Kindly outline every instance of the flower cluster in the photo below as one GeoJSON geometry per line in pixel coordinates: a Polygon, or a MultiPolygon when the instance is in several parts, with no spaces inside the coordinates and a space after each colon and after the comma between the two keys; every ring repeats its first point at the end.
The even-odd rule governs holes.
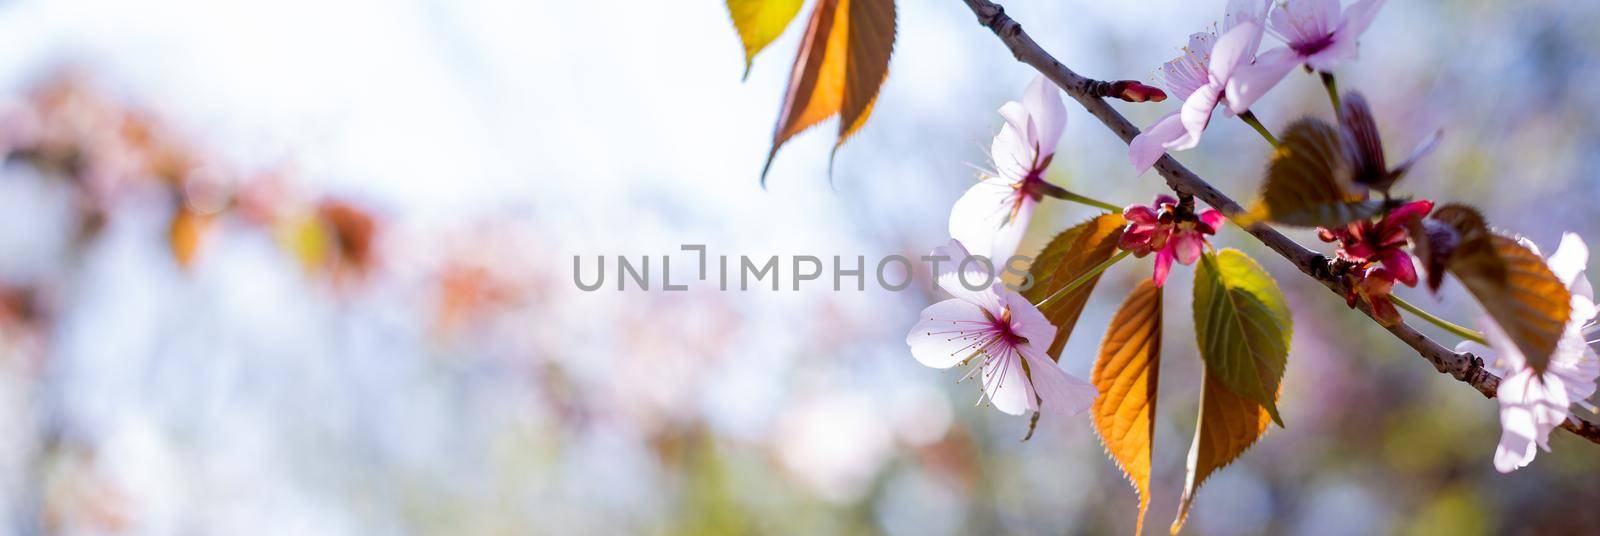
{"type": "Polygon", "coordinates": [[[1231,115],[1247,114],[1251,105],[1284,78],[1297,65],[1326,73],[1356,56],[1358,39],[1372,21],[1384,0],[1361,0],[1340,11],[1339,0],[1287,0],[1273,8],[1269,0],[1229,0],[1220,32],[1208,31],[1192,34],[1181,55],[1163,65],[1157,73],[1169,92],[1184,102],[1181,109],[1158,119],[1130,143],[1130,161],[1140,175],[1149,169],[1167,151],[1183,151],[1197,146],[1215,108],[1225,101],[1224,113],[1231,115]],[[1264,34],[1273,35],[1286,44],[1256,56],[1264,34]]]}
{"type": "Polygon", "coordinates": [[[1348,306],[1354,307],[1359,300],[1367,303],[1378,320],[1388,327],[1401,321],[1398,312],[1390,299],[1391,289],[1396,282],[1408,287],[1414,287],[1419,281],[1413,258],[1405,249],[1408,245],[1407,228],[1428,214],[1433,208],[1432,201],[1422,200],[1404,204],[1389,211],[1377,221],[1360,220],[1335,229],[1319,228],[1318,235],[1321,240],[1339,244],[1336,255],[1339,260],[1350,264],[1350,270],[1345,274],[1349,287],[1346,297],[1348,306]]]}
{"type": "Polygon", "coordinates": [[[1040,76],[1027,89],[1021,102],[1008,102],[998,110],[1005,121],[990,148],[995,171],[967,191],[953,206],[949,220],[950,243],[935,249],[931,255],[949,262],[937,275],[938,286],[954,297],[925,308],[906,339],[914,357],[924,365],[941,369],[978,362],[962,380],[978,375],[983,398],[1002,412],[1015,415],[1043,409],[1064,416],[1086,411],[1098,393],[1093,385],[1062,370],[1046,353],[1057,330],[1035,305],[999,281],[975,291],[967,285],[980,281],[996,281],[993,273],[979,273],[976,269],[1008,261],[1015,253],[1036,205],[1049,185],[1043,179],[1067,120],[1057,86],[1040,76]],[[980,262],[969,250],[988,257],[992,262],[980,262]]]}
{"type": "Polygon", "coordinates": [[[1198,260],[1208,243],[1205,237],[1216,233],[1225,219],[1215,208],[1195,213],[1192,200],[1184,204],[1169,195],[1160,195],[1148,206],[1135,204],[1126,208],[1123,214],[1128,223],[1120,239],[1119,247],[1141,258],[1156,252],[1153,280],[1157,286],[1163,285],[1174,261],[1190,266],[1198,260]]]}

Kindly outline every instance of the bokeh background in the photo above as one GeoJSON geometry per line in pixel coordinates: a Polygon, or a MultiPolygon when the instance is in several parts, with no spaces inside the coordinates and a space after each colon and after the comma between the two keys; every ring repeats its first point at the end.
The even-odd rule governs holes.
{"type": "MultiPolygon", "coordinates": [[[[1136,496],[1102,451],[1085,417],[1046,420],[1025,444],[1026,420],[976,406],[977,386],[915,363],[902,341],[920,309],[938,298],[923,274],[908,292],[833,290],[823,281],[794,290],[726,291],[696,281],[688,292],[576,290],[573,257],[671,255],[681,268],[696,262],[679,244],[706,244],[711,255],[917,256],[946,240],[946,211],[970,182],[1000,121],[994,110],[1033,78],[956,0],[903,2],[892,72],[868,127],[839,153],[831,185],[826,174],[832,127],[799,138],[780,153],[765,191],[756,182],[799,33],[793,28],[764,53],[743,83],[741,48],[721,2],[398,1],[0,0],[0,253],[0,531],[15,534],[377,534],[1124,533],[1132,531],[1136,496]]],[[[1274,256],[1257,255],[1285,288],[1297,317],[1282,405],[1286,423],[1204,487],[1188,529],[1192,534],[1581,533],[1600,527],[1600,449],[1559,433],[1530,468],[1499,476],[1489,462],[1499,433],[1495,403],[1444,375],[1274,256]]],[[[1600,163],[1600,3],[1395,0],[1385,7],[1339,81],[1373,100],[1393,157],[1439,128],[1445,143],[1403,186],[1420,196],[1477,203],[1495,223],[1552,246],[1564,230],[1600,238],[1594,207],[1600,163]]],[[[1194,31],[1219,21],[1224,1],[1011,2],[1006,8],[1060,59],[1090,77],[1147,79],[1194,31]]],[[[1162,530],[1175,512],[1197,401],[1187,268],[1169,281],[1151,529],[1162,530]]],[[[1069,102],[1071,121],[1050,179],[1115,204],[1145,202],[1162,189],[1154,174],[1135,178],[1115,137],[1069,102]]],[[[1249,198],[1268,151],[1242,123],[1220,120],[1182,161],[1236,197],[1249,198]]],[[[1066,350],[1063,366],[1084,377],[1115,304],[1150,269],[1144,260],[1110,270],[1066,350]]],[[[1330,110],[1314,77],[1295,74],[1255,110],[1271,128],[1330,110]]],[[[1046,201],[1023,250],[1093,213],[1089,208],[1046,201]]],[[[1407,288],[1401,295],[1467,324],[1477,308],[1451,283],[1440,300],[1407,288]]],[[[1171,103],[1119,106],[1142,125],[1174,108],[1171,103]]],[[[1227,231],[1214,242],[1261,253],[1247,237],[1227,231]]]]}

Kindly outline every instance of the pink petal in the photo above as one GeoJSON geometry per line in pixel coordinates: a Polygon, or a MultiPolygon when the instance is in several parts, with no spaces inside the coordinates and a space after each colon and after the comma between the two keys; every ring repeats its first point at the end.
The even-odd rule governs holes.
{"type": "Polygon", "coordinates": [[[1164,248],[1157,253],[1152,279],[1158,288],[1162,286],[1170,271],[1173,260],[1172,248],[1164,248]]]}
{"type": "Polygon", "coordinates": [[[1020,227],[1011,221],[1012,206],[1020,191],[1007,184],[1004,180],[991,178],[981,181],[969,188],[951,209],[948,229],[951,237],[960,242],[967,250],[990,257],[1002,242],[1010,240],[1009,233],[1020,227]]]}
{"type": "Polygon", "coordinates": [[[1402,250],[1395,249],[1386,253],[1380,260],[1383,265],[1393,276],[1394,280],[1408,287],[1414,287],[1417,282],[1417,273],[1413,259],[1409,254],[1402,250]]]}
{"type": "Polygon", "coordinates": [[[1007,183],[1014,183],[1022,180],[1029,174],[1037,157],[1032,141],[1026,137],[1027,119],[1020,103],[1010,102],[1001,108],[1002,115],[1007,117],[1007,121],[993,139],[990,150],[990,157],[999,176],[994,178],[1000,179],[1007,183]],[[1010,116],[1020,114],[1021,126],[1015,125],[1010,116]]]}
{"type": "Polygon", "coordinates": [[[935,248],[931,253],[932,256],[947,258],[938,264],[937,285],[956,298],[979,307],[996,316],[1000,313],[999,299],[990,288],[996,279],[985,269],[989,268],[980,260],[962,262],[971,256],[961,242],[952,238],[946,245],[935,248]]]}
{"type": "Polygon", "coordinates": [[[1426,200],[1418,200],[1397,207],[1389,212],[1385,219],[1390,225],[1397,226],[1404,226],[1414,219],[1419,219],[1429,213],[1433,207],[1433,202],[1426,200]]]}
{"type": "Polygon", "coordinates": [[[1056,336],[1057,329],[1034,305],[1021,295],[1008,289],[1002,284],[997,283],[993,290],[1000,296],[1002,304],[1011,312],[1011,328],[1012,332],[1025,338],[1031,343],[1044,347],[1048,347],[1056,336]]]}
{"type": "Polygon", "coordinates": [[[1199,233],[1191,231],[1175,233],[1173,248],[1176,254],[1176,259],[1180,264],[1191,265],[1202,255],[1204,240],[1199,233]]]}
{"type": "Polygon", "coordinates": [[[1028,196],[1023,196],[1013,218],[1003,225],[995,232],[988,255],[996,264],[997,273],[1013,255],[1015,255],[1037,205],[1038,201],[1028,196]]]}
{"type": "Polygon", "coordinates": [[[1219,88],[1226,87],[1226,82],[1239,66],[1248,64],[1253,60],[1262,35],[1262,26],[1255,21],[1245,21],[1222,35],[1213,50],[1209,67],[1212,85],[1219,88]]]}
{"type": "Polygon", "coordinates": [[[1532,413],[1520,404],[1530,376],[1519,376],[1503,379],[1496,396],[1501,402],[1501,416],[1502,434],[1493,458],[1496,470],[1502,473],[1509,473],[1530,463],[1536,455],[1535,438],[1537,432],[1532,413]]]}
{"type": "Polygon", "coordinates": [[[1042,75],[1036,77],[1025,92],[1023,103],[1037,131],[1037,140],[1041,156],[1053,155],[1067,121],[1067,112],[1060,96],[1060,89],[1051,81],[1042,75]]]}
{"type": "Polygon", "coordinates": [[[1585,273],[1589,259],[1589,251],[1583,239],[1575,233],[1568,232],[1563,234],[1562,239],[1554,253],[1548,258],[1547,263],[1552,272],[1570,289],[1587,291],[1585,296],[1592,300],[1592,290],[1578,287],[1588,287],[1585,273]]]}
{"type": "Polygon", "coordinates": [[[1150,207],[1141,205],[1131,205],[1125,208],[1123,215],[1125,219],[1132,223],[1137,227],[1147,227],[1151,228],[1158,223],[1158,217],[1154,209],[1150,207]]]}
{"type": "Polygon", "coordinates": [[[1347,7],[1344,11],[1344,20],[1342,24],[1334,33],[1334,39],[1339,40],[1348,40],[1353,41],[1359,38],[1367,29],[1373,21],[1378,11],[1384,5],[1384,0],[1360,0],[1347,7]]]}
{"type": "Polygon", "coordinates": [[[1023,345],[1019,349],[1028,364],[1033,386],[1043,404],[1042,409],[1058,415],[1069,416],[1081,413],[1090,408],[1098,393],[1097,389],[1090,383],[1067,373],[1044,354],[1031,345],[1023,345]]]}
{"type": "Polygon", "coordinates": [[[980,378],[983,389],[991,403],[1002,412],[1013,415],[1020,415],[1037,408],[1034,389],[1023,369],[1021,358],[1013,348],[990,360],[984,365],[980,378]]]}
{"type": "Polygon", "coordinates": [[[1222,86],[1217,83],[1211,83],[1196,89],[1184,103],[1180,112],[1183,125],[1189,135],[1185,139],[1175,140],[1173,144],[1167,147],[1171,150],[1186,150],[1198,145],[1201,135],[1208,125],[1212,112],[1222,97],[1222,86]]]}
{"type": "Polygon", "coordinates": [[[922,311],[919,322],[908,333],[906,341],[917,361],[926,366],[941,369],[952,367],[974,354],[977,332],[990,323],[979,307],[960,299],[950,299],[933,304],[922,311]]]}
{"type": "Polygon", "coordinates": [[[1159,194],[1153,198],[1152,206],[1159,207],[1166,205],[1176,205],[1179,201],[1174,197],[1167,194],[1159,194]]]}
{"type": "Polygon", "coordinates": [[[1304,62],[1314,70],[1326,72],[1332,72],[1345,62],[1356,59],[1358,55],[1358,46],[1355,38],[1344,38],[1334,35],[1327,46],[1306,57],[1304,62]]]}
{"type": "Polygon", "coordinates": [[[1301,62],[1302,58],[1287,47],[1279,47],[1257,56],[1253,64],[1238,67],[1227,82],[1226,95],[1230,111],[1236,114],[1242,113],[1278,83],[1296,66],[1301,62]]]}
{"type": "Polygon", "coordinates": [[[1220,230],[1226,219],[1221,212],[1215,209],[1206,209],[1199,214],[1200,221],[1211,228],[1211,235],[1220,230]]]}
{"type": "Polygon", "coordinates": [[[1172,112],[1148,127],[1131,141],[1129,147],[1130,161],[1136,170],[1136,174],[1141,175],[1150,169],[1167,151],[1167,146],[1174,144],[1188,135],[1180,117],[1180,112],[1172,112]]]}
{"type": "Polygon", "coordinates": [[[1259,25],[1263,23],[1267,12],[1270,6],[1271,0],[1230,0],[1226,6],[1222,32],[1226,33],[1244,22],[1252,22],[1259,25]]]}

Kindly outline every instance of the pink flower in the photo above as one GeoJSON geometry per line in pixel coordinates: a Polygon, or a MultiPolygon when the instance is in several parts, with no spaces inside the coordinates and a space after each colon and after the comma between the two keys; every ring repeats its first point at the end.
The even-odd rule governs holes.
{"type": "Polygon", "coordinates": [[[1365,301],[1371,308],[1376,319],[1385,326],[1394,326],[1402,320],[1390,297],[1393,285],[1397,282],[1413,288],[1419,280],[1413,259],[1405,249],[1408,245],[1407,228],[1431,212],[1433,205],[1432,201],[1420,200],[1395,207],[1377,221],[1359,220],[1334,229],[1318,228],[1318,236],[1322,241],[1339,243],[1335,257],[1354,265],[1345,277],[1348,288],[1346,295],[1347,305],[1354,309],[1358,301],[1365,301]]]}
{"type": "Polygon", "coordinates": [[[998,110],[1006,122],[992,142],[991,155],[996,172],[970,188],[955,204],[950,214],[949,231],[952,237],[1001,266],[1014,254],[1045,186],[1043,175],[1050,163],[1067,120],[1066,111],[1055,84],[1040,75],[1027,89],[1021,102],[1008,102],[998,110]]]}
{"type": "Polygon", "coordinates": [[[1317,71],[1330,72],[1341,63],[1356,57],[1358,38],[1370,25],[1385,0],[1359,0],[1340,12],[1339,0],[1286,0],[1271,14],[1268,32],[1284,41],[1287,45],[1262,53],[1252,64],[1241,67],[1226,87],[1230,109],[1241,111],[1246,109],[1287,75],[1295,66],[1303,64],[1317,71]]]}
{"type": "MultiPolygon", "coordinates": [[[[1488,347],[1469,341],[1459,344],[1456,350],[1486,356],[1489,370],[1502,378],[1497,394],[1503,432],[1494,456],[1494,465],[1499,472],[1507,473],[1531,463],[1536,454],[1535,445],[1549,451],[1548,434],[1568,418],[1570,404],[1575,403],[1595,409],[1585,401],[1596,391],[1596,378],[1600,376],[1600,358],[1586,341],[1595,331],[1596,307],[1592,289],[1586,275],[1589,252],[1580,236],[1566,232],[1557,250],[1546,263],[1572,293],[1572,314],[1543,375],[1534,373],[1517,346],[1497,323],[1486,315],[1479,320],[1490,343],[1488,347]]],[[[1524,240],[1524,245],[1537,252],[1537,247],[1524,240]]]]}
{"type": "Polygon", "coordinates": [[[1119,247],[1141,258],[1153,252],[1157,254],[1153,277],[1157,286],[1163,285],[1174,260],[1185,265],[1191,265],[1200,257],[1208,243],[1205,236],[1215,234],[1225,219],[1217,209],[1207,209],[1195,215],[1192,206],[1185,207],[1169,195],[1156,196],[1152,206],[1132,205],[1125,209],[1124,218],[1129,222],[1120,239],[1119,247]]]}
{"type": "Polygon", "coordinates": [[[1056,330],[1038,309],[999,281],[975,291],[967,286],[991,281],[990,275],[980,270],[981,262],[962,262],[970,256],[960,242],[952,239],[948,245],[934,249],[933,255],[949,257],[937,275],[939,286],[955,297],[932,305],[922,311],[920,320],[906,337],[914,358],[926,366],[942,369],[965,364],[979,357],[979,366],[972,369],[962,380],[979,374],[983,396],[1002,412],[1015,415],[1038,409],[1041,400],[1045,410],[1064,415],[1077,414],[1089,408],[1098,392],[1092,384],[1068,374],[1046,355],[1045,349],[1054,338],[1056,330]]]}
{"type": "MultiPolygon", "coordinates": [[[[1262,37],[1262,25],[1270,0],[1229,0],[1220,38],[1217,33],[1210,31],[1192,34],[1183,54],[1161,66],[1160,73],[1169,93],[1184,101],[1180,110],[1164,116],[1130,142],[1130,160],[1139,174],[1144,174],[1167,150],[1180,151],[1195,147],[1208,124],[1213,110],[1223,98],[1225,90],[1237,69],[1253,60],[1262,37]]],[[[1245,108],[1232,108],[1229,113],[1241,112],[1245,108]]]]}

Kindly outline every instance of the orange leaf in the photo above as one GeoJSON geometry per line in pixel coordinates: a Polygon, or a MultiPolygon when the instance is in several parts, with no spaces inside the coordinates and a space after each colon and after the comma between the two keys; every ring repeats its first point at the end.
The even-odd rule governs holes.
{"type": "Polygon", "coordinates": [[[1450,269],[1477,299],[1488,313],[1513,341],[1524,356],[1530,368],[1539,374],[1544,372],[1571,315],[1571,293],[1548,267],[1544,259],[1509,237],[1494,235],[1489,238],[1494,255],[1504,269],[1501,278],[1477,272],[1463,263],[1452,261],[1450,269]]]}
{"type": "Polygon", "coordinates": [[[1262,405],[1234,394],[1224,383],[1207,373],[1203,373],[1203,386],[1196,432],[1187,460],[1187,477],[1177,516],[1171,528],[1171,534],[1177,534],[1185,522],[1199,486],[1214,472],[1232,462],[1264,435],[1273,419],[1262,405]]]}
{"type": "Polygon", "coordinates": [[[887,74],[888,62],[893,46],[896,18],[893,0],[816,0],[792,68],[788,86],[773,137],[773,142],[762,172],[763,183],[778,149],[793,136],[835,115],[841,115],[840,134],[834,150],[862,126],[870,114],[879,89],[887,74]]]}
{"type": "Polygon", "coordinates": [[[1139,495],[1139,510],[1136,534],[1141,534],[1149,499],[1149,486],[1160,355],[1162,290],[1149,279],[1145,279],[1127,298],[1112,320],[1091,375],[1091,381],[1100,392],[1092,407],[1093,425],[1106,449],[1129,479],[1139,495]]]}
{"type": "MultiPolygon", "coordinates": [[[[1022,294],[1031,302],[1038,303],[1108,259],[1117,252],[1117,245],[1126,222],[1121,215],[1108,213],[1084,222],[1062,232],[1051,240],[1031,265],[1029,271],[1035,283],[1022,294]]],[[[1053,300],[1040,310],[1058,328],[1056,336],[1049,346],[1048,354],[1057,361],[1100,276],[1098,275],[1067,294],[1053,300]]]]}
{"type": "Polygon", "coordinates": [[[205,237],[209,233],[214,218],[213,214],[200,213],[185,207],[180,208],[173,216],[169,228],[169,244],[174,258],[182,269],[188,269],[192,267],[197,258],[205,237]]]}

